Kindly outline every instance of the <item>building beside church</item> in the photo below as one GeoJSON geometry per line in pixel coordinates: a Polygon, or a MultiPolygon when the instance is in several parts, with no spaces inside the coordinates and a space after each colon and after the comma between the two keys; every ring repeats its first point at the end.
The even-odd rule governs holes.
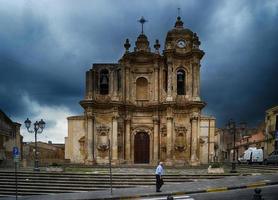
{"type": "Polygon", "coordinates": [[[13,147],[18,147],[20,154],[19,152],[20,160],[22,157],[22,144],[23,138],[20,133],[20,128],[21,124],[18,123],[13,121],[0,109],[0,167],[8,167],[13,166],[14,163],[13,158],[13,147]]]}
{"type": "Polygon", "coordinates": [[[265,155],[266,157],[270,154],[275,150],[278,150],[278,106],[275,106],[271,108],[267,110],[266,109],[265,122],[266,126],[265,127],[265,147],[264,145],[265,155]]]}
{"type": "Polygon", "coordinates": [[[142,31],[136,40],[134,51],[130,50],[130,44],[128,38],[124,44],[125,52],[117,63],[106,63],[94,64],[86,73],[86,89],[85,98],[79,103],[84,109],[84,114],[80,116],[74,116],[68,117],[68,135],[65,139],[65,157],[73,163],[96,164],[105,164],[109,162],[109,145],[111,148],[112,164],[146,164],[155,165],[159,161],[163,161],[168,165],[195,165],[204,164],[213,160],[214,151],[215,118],[201,115],[201,111],[206,104],[200,99],[200,62],[205,53],[199,47],[201,43],[197,35],[183,25],[182,19],[178,16],[174,26],[167,34],[164,49],[160,51],[160,44],[157,39],[154,44],[154,51],[151,51],[150,44],[143,30],[144,19],[139,20],[142,24],[142,31]]]}

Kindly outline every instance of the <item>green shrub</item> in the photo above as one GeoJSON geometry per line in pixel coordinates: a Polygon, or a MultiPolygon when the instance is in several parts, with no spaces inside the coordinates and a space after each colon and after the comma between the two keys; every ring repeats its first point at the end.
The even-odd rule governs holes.
{"type": "Polygon", "coordinates": [[[212,163],[211,166],[211,168],[221,168],[221,164],[217,162],[216,163],[212,163]]]}
{"type": "Polygon", "coordinates": [[[57,163],[53,163],[49,166],[56,167],[60,167],[62,165],[57,163]]]}

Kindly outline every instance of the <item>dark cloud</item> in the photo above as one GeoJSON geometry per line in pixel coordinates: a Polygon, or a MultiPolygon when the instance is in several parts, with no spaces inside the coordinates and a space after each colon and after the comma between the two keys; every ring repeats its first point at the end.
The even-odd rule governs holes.
{"type": "Polygon", "coordinates": [[[65,106],[75,113],[83,112],[78,103],[83,98],[85,83],[85,71],[89,69],[92,63],[99,62],[116,62],[124,52],[123,44],[125,39],[129,38],[133,45],[140,31],[140,25],[135,21],[142,16],[149,20],[144,28],[152,47],[156,38],[164,47],[164,40],[168,30],[172,28],[174,24],[178,7],[180,7],[185,26],[198,33],[202,43],[201,47],[206,53],[202,62],[201,79],[202,99],[208,103],[205,113],[216,116],[218,126],[221,126],[231,117],[239,121],[244,120],[250,124],[255,125],[264,118],[264,113],[267,108],[278,104],[278,96],[276,86],[278,82],[277,58],[278,46],[276,40],[278,33],[277,23],[278,5],[273,1],[194,1],[175,1],[157,0],[152,2],[148,1],[57,1],[51,3],[47,1],[24,1],[0,2],[0,98],[0,107],[10,115],[24,119],[30,114],[29,108],[22,105],[24,95],[44,106],[65,106]]]}

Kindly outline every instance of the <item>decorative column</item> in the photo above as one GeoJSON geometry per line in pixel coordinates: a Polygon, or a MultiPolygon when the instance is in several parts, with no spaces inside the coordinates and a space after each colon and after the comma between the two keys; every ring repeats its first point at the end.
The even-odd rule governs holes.
{"type": "Polygon", "coordinates": [[[200,87],[200,77],[199,75],[200,71],[199,64],[197,63],[192,63],[192,67],[193,81],[193,100],[196,101],[200,101],[199,93],[200,87]]]}
{"type": "Polygon", "coordinates": [[[158,94],[159,90],[158,86],[159,88],[158,83],[158,71],[159,67],[157,61],[154,65],[154,101],[157,102],[158,100],[158,94]]]}
{"type": "Polygon", "coordinates": [[[95,81],[96,75],[94,74],[96,74],[95,70],[91,70],[91,74],[92,84],[92,99],[95,98],[96,94],[95,96],[96,87],[96,83],[95,85],[96,79],[95,81]]]}
{"type": "Polygon", "coordinates": [[[126,102],[129,102],[130,98],[130,83],[131,85],[130,80],[130,65],[128,62],[126,65],[126,74],[125,78],[126,82],[125,80],[126,94],[125,92],[126,98],[126,102]]]}
{"type": "Polygon", "coordinates": [[[91,70],[90,70],[86,72],[86,99],[91,99],[92,97],[92,91],[93,93],[92,86],[93,88],[92,72],[91,70]]]}
{"type": "Polygon", "coordinates": [[[191,100],[193,96],[193,71],[192,66],[191,68],[188,75],[185,77],[188,79],[186,83],[187,83],[186,86],[186,95],[188,95],[191,100]]]}
{"type": "Polygon", "coordinates": [[[94,154],[94,122],[95,118],[93,114],[91,113],[87,113],[87,160],[88,164],[92,164],[93,163],[95,159],[94,154]]]}
{"type": "Polygon", "coordinates": [[[169,108],[167,110],[167,118],[166,116],[167,122],[167,136],[166,153],[166,161],[167,165],[172,165],[173,148],[173,121],[172,110],[173,109],[169,108]]]}
{"type": "Polygon", "coordinates": [[[109,97],[113,97],[114,85],[114,74],[113,76],[114,72],[115,71],[109,71],[109,87],[108,85],[109,89],[109,93],[107,93],[111,96],[109,97]]]}
{"type": "Polygon", "coordinates": [[[117,72],[118,74],[117,70],[114,70],[112,73],[113,80],[112,81],[114,82],[111,82],[113,86],[111,87],[113,88],[112,99],[113,101],[117,101],[118,99],[117,95],[118,89],[117,85],[118,86],[117,80],[118,82],[117,77],[117,72]]]}
{"type": "Polygon", "coordinates": [[[112,160],[114,164],[117,164],[118,158],[118,135],[117,137],[118,131],[118,118],[119,116],[117,114],[114,114],[113,118],[112,116],[112,160]]]}
{"type": "Polygon", "coordinates": [[[200,101],[200,66],[199,62],[196,66],[196,75],[197,89],[196,95],[199,101],[200,101]]]}
{"type": "Polygon", "coordinates": [[[166,100],[168,101],[172,101],[173,100],[172,93],[172,62],[170,61],[167,62],[168,70],[168,76],[167,91],[167,96],[166,100]]]}
{"type": "Polygon", "coordinates": [[[198,121],[199,117],[198,113],[193,113],[191,119],[191,149],[190,164],[193,166],[199,165],[200,163],[198,157],[198,141],[199,137],[198,130],[198,121]]]}
{"type": "Polygon", "coordinates": [[[130,129],[131,119],[130,115],[127,115],[126,119],[124,120],[126,121],[125,126],[125,161],[126,159],[127,163],[130,163],[131,162],[131,158],[130,153],[131,155],[130,147],[131,143],[130,138],[130,129]]]}
{"type": "Polygon", "coordinates": [[[154,149],[153,154],[154,154],[153,157],[153,163],[156,164],[157,164],[158,160],[159,148],[159,118],[156,114],[156,116],[153,116],[154,133],[154,137],[153,144],[154,149]]]}

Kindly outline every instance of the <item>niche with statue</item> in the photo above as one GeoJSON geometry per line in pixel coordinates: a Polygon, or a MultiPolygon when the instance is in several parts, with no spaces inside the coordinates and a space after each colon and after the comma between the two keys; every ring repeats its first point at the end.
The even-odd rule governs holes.
{"type": "Polygon", "coordinates": [[[109,127],[104,125],[101,125],[97,127],[97,149],[99,153],[99,156],[102,157],[106,157],[108,155],[109,145],[109,133],[110,129],[109,127]]]}

